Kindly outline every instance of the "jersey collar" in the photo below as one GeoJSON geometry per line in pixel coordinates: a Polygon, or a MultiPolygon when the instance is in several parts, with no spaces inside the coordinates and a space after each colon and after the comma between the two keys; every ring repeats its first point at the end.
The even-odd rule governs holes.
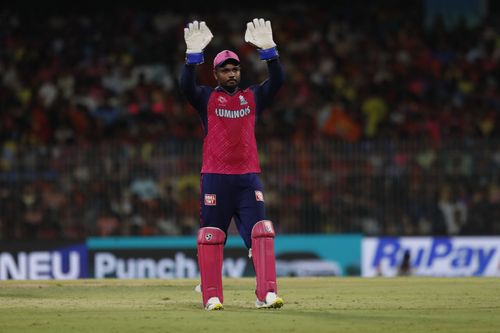
{"type": "Polygon", "coordinates": [[[219,92],[224,92],[229,95],[234,95],[240,91],[240,88],[238,87],[236,87],[235,91],[232,93],[228,92],[227,90],[220,86],[218,86],[214,89],[219,92]]]}

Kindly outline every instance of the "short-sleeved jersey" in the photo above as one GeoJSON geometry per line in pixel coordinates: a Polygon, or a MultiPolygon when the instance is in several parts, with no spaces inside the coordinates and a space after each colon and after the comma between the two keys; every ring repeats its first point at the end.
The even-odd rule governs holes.
{"type": "Polygon", "coordinates": [[[181,79],[181,88],[189,101],[198,112],[204,129],[204,133],[202,173],[233,174],[259,173],[260,171],[255,133],[256,122],[264,108],[268,106],[284,81],[283,71],[277,58],[268,62],[269,74],[269,79],[258,85],[254,85],[244,90],[238,89],[232,94],[220,87],[213,88],[196,85],[195,72],[195,66],[185,64],[181,79]]]}

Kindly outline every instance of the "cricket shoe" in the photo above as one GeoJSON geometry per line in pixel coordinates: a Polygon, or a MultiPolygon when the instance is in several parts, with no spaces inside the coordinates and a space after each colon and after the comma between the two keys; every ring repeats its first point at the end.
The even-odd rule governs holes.
{"type": "Polygon", "coordinates": [[[272,292],[268,292],[266,295],[265,301],[263,301],[257,300],[255,304],[257,308],[272,308],[276,309],[281,308],[284,304],[284,303],[283,299],[277,296],[276,293],[272,292]]]}
{"type": "Polygon", "coordinates": [[[205,306],[205,309],[208,311],[219,310],[223,310],[223,306],[218,297],[211,297],[207,302],[205,306]]]}

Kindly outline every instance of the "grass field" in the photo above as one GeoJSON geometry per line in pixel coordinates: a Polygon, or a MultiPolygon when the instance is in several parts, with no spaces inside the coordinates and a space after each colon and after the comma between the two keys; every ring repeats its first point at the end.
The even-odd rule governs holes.
{"type": "Polygon", "coordinates": [[[500,280],[483,278],[298,278],[283,278],[278,281],[281,295],[285,301],[285,306],[280,310],[254,309],[254,279],[225,279],[224,311],[207,312],[201,309],[201,294],[194,292],[195,280],[87,280],[65,281],[0,281],[0,332],[208,332],[232,332],[236,333],[279,332],[442,332],[464,333],[479,332],[500,332],[500,280]]]}

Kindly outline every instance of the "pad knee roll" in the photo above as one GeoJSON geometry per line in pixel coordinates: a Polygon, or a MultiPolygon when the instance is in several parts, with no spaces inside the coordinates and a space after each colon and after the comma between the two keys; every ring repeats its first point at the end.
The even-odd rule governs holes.
{"type": "Polygon", "coordinates": [[[203,304],[206,305],[207,301],[212,297],[218,297],[221,302],[223,302],[222,275],[223,253],[224,244],[226,235],[221,229],[214,227],[204,227],[199,230],[197,237],[198,261],[201,279],[201,288],[203,299],[203,304]]]}
{"type": "Polygon", "coordinates": [[[263,220],[256,223],[253,228],[251,233],[252,243],[252,255],[256,276],[256,292],[257,298],[261,301],[265,300],[266,294],[269,292],[277,293],[276,274],[274,246],[275,231],[272,222],[267,220],[263,220]]]}

